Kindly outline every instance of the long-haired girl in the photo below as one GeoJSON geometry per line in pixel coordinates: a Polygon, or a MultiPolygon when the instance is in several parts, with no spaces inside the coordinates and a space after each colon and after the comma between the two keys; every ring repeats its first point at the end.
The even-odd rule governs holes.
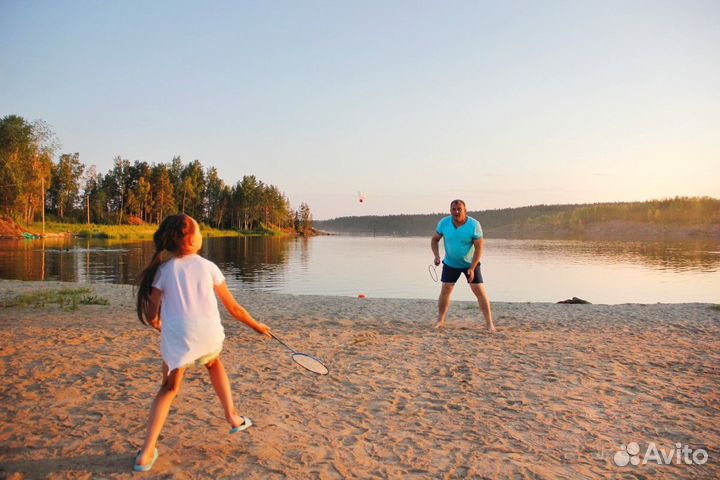
{"type": "Polygon", "coordinates": [[[134,471],[150,471],[158,457],[156,443],[172,403],[178,392],[186,368],[195,364],[204,365],[208,370],[212,384],[224,410],[225,417],[231,428],[230,433],[237,433],[251,426],[252,422],[248,417],[240,416],[234,407],[228,377],[220,358],[224,337],[216,296],[233,316],[260,334],[271,337],[269,326],[256,321],[244,308],[237,303],[229,291],[223,275],[216,265],[197,254],[203,244],[198,223],[187,214],[167,216],[153,236],[155,251],[151,263],[141,274],[137,300],[137,313],[139,320],[161,332],[161,352],[163,360],[163,378],[161,386],[151,406],[147,432],[143,446],[135,458],[134,471]]]}

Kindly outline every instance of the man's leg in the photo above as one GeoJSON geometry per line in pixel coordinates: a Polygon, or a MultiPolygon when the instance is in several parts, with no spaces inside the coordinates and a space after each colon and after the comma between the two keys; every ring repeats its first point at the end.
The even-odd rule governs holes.
{"type": "Polygon", "coordinates": [[[471,289],[477,298],[480,309],[485,319],[486,323],[486,327],[490,332],[494,332],[495,330],[490,303],[488,297],[484,284],[481,283],[477,284],[470,284],[471,289]]]}
{"type": "Polygon", "coordinates": [[[442,282],[441,292],[438,301],[438,317],[436,325],[435,323],[435,328],[440,328],[444,327],[446,318],[449,310],[450,300],[455,284],[453,283],[448,283],[442,282]]]}

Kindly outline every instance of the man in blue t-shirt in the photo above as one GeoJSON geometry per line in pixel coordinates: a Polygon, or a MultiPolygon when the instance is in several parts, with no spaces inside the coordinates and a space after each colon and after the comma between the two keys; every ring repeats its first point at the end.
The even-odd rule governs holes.
{"type": "Polygon", "coordinates": [[[487,329],[491,332],[495,331],[490,304],[480,270],[480,261],[483,249],[483,235],[480,223],[476,220],[467,216],[467,210],[464,201],[458,199],[452,201],[450,205],[450,216],[441,219],[431,240],[431,248],[434,255],[434,263],[437,267],[441,262],[439,252],[439,240],[444,237],[445,255],[441,277],[442,285],[440,296],[438,302],[438,318],[435,328],[444,327],[450,303],[450,298],[456,282],[462,273],[464,274],[473,292],[477,298],[481,311],[485,319],[487,329]]]}

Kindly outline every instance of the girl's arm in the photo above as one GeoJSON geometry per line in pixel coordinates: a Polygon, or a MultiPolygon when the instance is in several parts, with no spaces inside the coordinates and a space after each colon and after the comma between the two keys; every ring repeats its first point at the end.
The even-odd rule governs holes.
{"type": "Polygon", "coordinates": [[[224,282],[214,287],[216,293],[225,307],[233,317],[242,322],[257,332],[270,338],[272,338],[270,328],[266,325],[255,320],[234,298],[228,288],[226,282],[224,282]]]}
{"type": "Polygon", "coordinates": [[[150,294],[150,300],[147,305],[145,312],[145,315],[148,320],[149,324],[156,330],[161,331],[162,323],[159,315],[161,302],[162,298],[162,291],[158,289],[153,287],[150,294]]]}

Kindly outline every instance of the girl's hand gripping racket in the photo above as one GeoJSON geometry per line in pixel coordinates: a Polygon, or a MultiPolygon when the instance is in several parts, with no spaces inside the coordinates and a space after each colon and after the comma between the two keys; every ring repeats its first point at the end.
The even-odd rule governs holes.
{"type": "Polygon", "coordinates": [[[272,337],[292,352],[292,360],[304,368],[314,373],[321,375],[327,375],[329,372],[328,368],[319,360],[312,356],[304,353],[297,352],[271,333],[272,337]]]}

